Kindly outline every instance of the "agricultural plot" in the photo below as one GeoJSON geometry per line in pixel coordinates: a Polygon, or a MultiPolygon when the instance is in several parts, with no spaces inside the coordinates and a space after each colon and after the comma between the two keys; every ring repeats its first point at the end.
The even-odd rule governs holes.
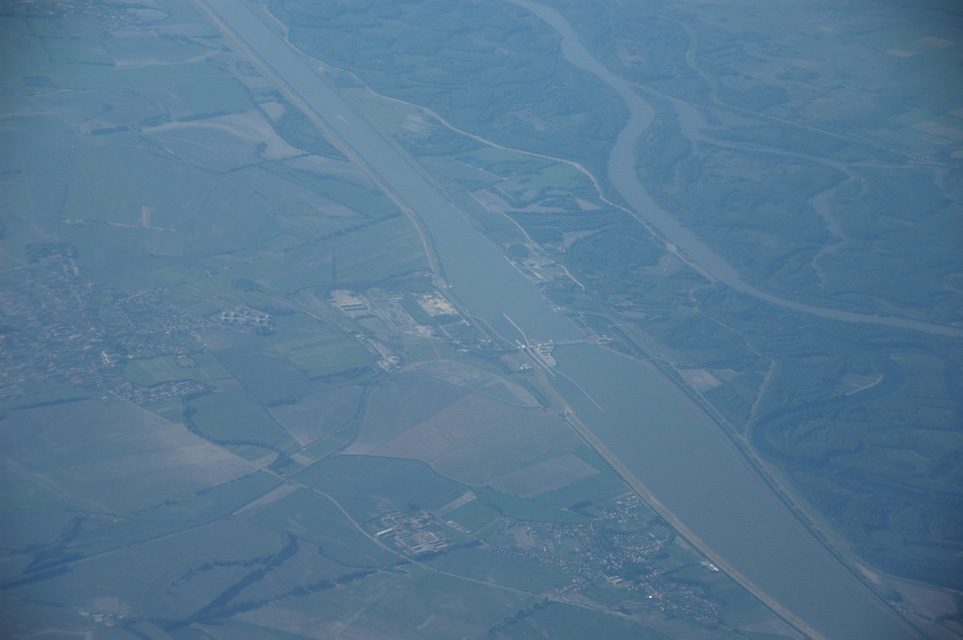
{"type": "Polygon", "coordinates": [[[248,521],[261,527],[279,532],[286,532],[318,547],[320,555],[345,567],[341,573],[349,573],[349,568],[360,569],[382,567],[397,561],[398,557],[370,540],[357,525],[351,522],[331,500],[321,494],[304,489],[299,489],[293,493],[247,516],[248,521]]]}
{"type": "Polygon", "coordinates": [[[66,63],[82,65],[109,65],[112,61],[111,57],[105,49],[98,33],[94,32],[83,37],[47,37],[42,39],[43,47],[52,62],[56,64],[66,63]]]}
{"type": "MultiPolygon", "coordinates": [[[[230,605],[237,610],[245,610],[257,607],[263,603],[288,596],[293,591],[302,589],[306,592],[320,587],[334,584],[356,571],[325,557],[320,547],[296,538],[290,552],[291,556],[280,563],[272,565],[269,571],[264,572],[263,577],[242,586],[230,605]]],[[[218,620],[228,624],[235,619],[226,617],[218,620]]],[[[225,635],[225,640],[229,637],[238,637],[225,635]]]]}
{"type": "Polygon", "coordinates": [[[373,285],[388,278],[408,275],[414,272],[427,270],[429,266],[421,241],[413,225],[406,217],[400,215],[328,240],[322,244],[333,254],[334,266],[334,283],[339,286],[363,287],[373,285]]]}
{"type": "Polygon", "coordinates": [[[396,573],[379,573],[355,580],[337,589],[329,589],[298,598],[286,598],[251,612],[238,614],[239,619],[264,627],[312,637],[322,637],[346,626],[349,632],[365,636],[444,640],[454,637],[471,637],[483,633],[490,627],[535,602],[535,598],[437,573],[417,567],[409,567],[396,573]],[[334,620],[350,620],[347,625],[334,620]]]}
{"type": "Polygon", "coordinates": [[[29,20],[16,16],[5,16],[0,24],[4,44],[0,53],[9,63],[4,67],[10,70],[5,74],[14,86],[37,87],[53,87],[92,90],[124,90],[129,87],[108,64],[103,64],[105,54],[99,36],[99,29],[95,28],[74,34],[58,33],[47,28],[48,36],[43,38],[34,36],[34,25],[29,20]],[[84,58],[90,61],[102,61],[94,64],[85,63],[84,58]],[[47,54],[47,47],[53,48],[53,55],[47,54]],[[68,54],[80,55],[76,59],[68,54]]]}
{"type": "MultiPolygon", "coordinates": [[[[262,288],[267,292],[279,292],[285,296],[301,290],[322,286],[329,286],[332,281],[334,264],[332,253],[321,246],[310,236],[318,235],[325,236],[344,228],[336,219],[314,216],[287,215],[274,218],[275,223],[286,231],[240,252],[221,258],[236,268],[237,274],[250,283],[245,294],[255,294],[262,288]]],[[[256,306],[250,299],[240,303],[256,306]]]]}
{"type": "Polygon", "coordinates": [[[121,132],[89,137],[80,141],[75,150],[77,164],[69,184],[67,198],[63,207],[63,217],[68,220],[85,220],[123,224],[134,227],[141,227],[142,206],[152,207],[158,214],[150,219],[155,226],[185,230],[189,223],[189,212],[201,205],[200,193],[203,184],[194,174],[181,170],[155,155],[135,149],[139,136],[134,132],[121,132]],[[157,181],[158,174],[165,177],[163,183],[157,181]]]}
{"type": "Polygon", "coordinates": [[[153,89],[148,90],[149,95],[162,88],[159,98],[164,101],[168,113],[174,118],[189,118],[201,115],[215,115],[250,110],[255,106],[251,95],[247,89],[237,80],[218,71],[210,77],[202,77],[203,73],[198,74],[198,78],[192,82],[184,82],[187,78],[175,74],[170,85],[160,87],[150,80],[142,78],[140,72],[130,72],[132,83],[136,86],[145,83],[153,89]]]}
{"type": "Polygon", "coordinates": [[[342,455],[323,459],[293,476],[297,481],[326,494],[336,501],[358,522],[364,522],[377,515],[392,511],[407,511],[436,499],[464,491],[463,485],[437,475],[425,464],[417,461],[353,455],[342,455]]]}
{"type": "Polygon", "coordinates": [[[523,468],[500,476],[490,483],[494,488],[527,498],[535,497],[560,488],[571,483],[598,474],[598,470],[583,461],[571,452],[523,468]]]}
{"type": "Polygon", "coordinates": [[[471,484],[491,484],[511,493],[530,496],[546,493],[595,474],[599,471],[572,453],[585,449],[567,424],[539,408],[527,392],[481,370],[459,363],[439,361],[413,366],[412,371],[445,379],[461,388],[406,373],[396,375],[392,381],[379,387],[369,399],[360,433],[347,452],[358,454],[418,459],[426,462],[442,475],[471,484]],[[467,387],[487,394],[466,393],[467,387]]]}
{"type": "Polygon", "coordinates": [[[404,372],[412,372],[432,377],[452,385],[464,388],[476,394],[487,396],[498,401],[527,408],[539,407],[538,401],[524,388],[501,377],[465,363],[452,360],[439,359],[413,364],[406,368],[404,372]]]}
{"type": "Polygon", "coordinates": [[[185,418],[194,430],[200,435],[218,444],[229,445],[253,445],[264,449],[277,450],[293,448],[296,444],[288,433],[264,410],[260,404],[252,400],[249,395],[238,387],[201,396],[188,402],[185,418]]]}
{"type": "Polygon", "coordinates": [[[109,513],[129,513],[239,477],[255,470],[249,463],[190,433],[182,426],[170,423],[138,407],[125,403],[88,400],[8,412],[0,429],[0,441],[4,452],[35,477],[53,486],[60,495],[98,511],[109,513]]]}
{"type": "Polygon", "coordinates": [[[207,381],[229,377],[229,373],[213,356],[210,352],[204,352],[191,358],[170,356],[161,356],[149,359],[137,359],[128,361],[124,369],[124,375],[127,380],[143,386],[151,386],[166,381],[187,379],[207,381]]]}
{"type": "Polygon", "coordinates": [[[160,285],[165,274],[156,274],[156,270],[169,269],[181,260],[176,259],[148,255],[151,231],[143,229],[119,227],[96,228],[92,225],[78,225],[64,225],[62,235],[63,240],[79,248],[79,261],[86,277],[95,282],[113,282],[123,287],[152,286],[160,285]]]}
{"type": "Polygon", "coordinates": [[[362,397],[362,388],[353,386],[339,388],[335,390],[320,392],[303,397],[296,403],[288,405],[280,405],[268,408],[269,413],[304,447],[325,436],[336,432],[344,428],[356,418],[362,397]]]}
{"type": "MultiPolygon", "coordinates": [[[[306,210],[302,215],[312,215],[316,217],[351,218],[358,218],[360,214],[348,207],[320,193],[320,190],[312,186],[301,184],[299,180],[292,179],[276,172],[258,166],[236,170],[235,175],[265,191],[269,191],[273,197],[277,197],[295,203],[301,204],[306,210]]],[[[357,224],[357,220],[353,221],[330,221],[329,224],[341,223],[347,225],[352,223],[357,224]]],[[[286,209],[283,214],[291,215],[297,211],[290,211],[286,209]]]]}
{"type": "Polygon", "coordinates": [[[249,344],[222,349],[216,352],[217,358],[243,386],[246,392],[259,402],[268,404],[301,396],[317,390],[315,386],[302,370],[275,349],[262,337],[249,344]]]}
{"type": "Polygon", "coordinates": [[[428,561],[428,565],[445,571],[495,585],[501,585],[534,594],[540,594],[570,582],[572,578],[562,570],[552,566],[523,559],[504,556],[491,551],[475,548],[468,548],[451,551],[428,561]]]}
{"type": "Polygon", "coordinates": [[[143,67],[177,63],[197,62],[215,52],[212,48],[195,42],[179,42],[175,44],[158,38],[146,38],[140,33],[129,33],[125,34],[115,34],[103,43],[113,62],[118,67],[143,67]]]}
{"type": "Polygon", "coordinates": [[[139,129],[142,123],[156,123],[165,119],[167,112],[165,102],[151,90],[145,90],[132,95],[127,94],[117,95],[112,102],[105,105],[101,105],[101,109],[85,119],[80,127],[80,132],[86,135],[102,136],[139,129]]]}
{"type": "MultiPolygon", "coordinates": [[[[374,191],[376,187],[369,176],[360,168],[346,159],[343,155],[320,155],[312,154],[290,159],[283,162],[285,167],[328,179],[347,182],[369,191],[374,191]]],[[[317,136],[316,132],[312,129],[305,134],[310,134],[310,140],[316,140],[317,136]]],[[[296,111],[290,111],[287,113],[300,114],[296,111]]]]}
{"type": "MultiPolygon", "coordinates": [[[[579,449],[583,446],[567,424],[541,409],[524,409],[472,394],[457,401],[377,447],[366,451],[371,455],[412,458],[425,461],[443,475],[472,484],[491,483],[505,474],[519,471],[529,465],[579,449]]],[[[524,492],[537,491],[542,484],[533,478],[540,475],[535,471],[529,480],[504,481],[514,489],[524,492]]],[[[545,490],[554,482],[565,483],[579,479],[581,471],[575,472],[576,462],[571,469],[559,470],[560,475],[550,482],[545,472],[545,490]]],[[[366,420],[361,435],[382,425],[366,420]]]]}
{"type": "Polygon", "coordinates": [[[343,336],[321,335],[276,344],[275,348],[304,372],[311,379],[343,374],[365,368],[370,364],[370,356],[356,339],[343,336]]]}
{"type": "Polygon", "coordinates": [[[362,431],[347,452],[358,454],[365,454],[383,445],[456,402],[467,394],[465,390],[440,383],[420,376],[397,374],[390,380],[373,391],[367,403],[362,431]]]}
{"type": "Polygon", "coordinates": [[[541,640],[546,637],[561,640],[580,640],[586,637],[603,637],[613,640],[668,640],[674,636],[627,620],[600,612],[588,611],[574,606],[556,602],[551,602],[535,607],[530,615],[511,619],[493,629],[485,636],[485,640],[541,640]]]}
{"type": "Polygon", "coordinates": [[[261,471],[205,489],[179,500],[168,500],[161,504],[132,514],[122,519],[86,526],[65,536],[62,546],[52,545],[36,553],[36,559],[48,562],[59,558],[72,559],[78,554],[85,557],[163,537],[176,532],[206,525],[227,516],[270,493],[280,485],[281,481],[267,472],[261,471]]]}
{"type": "MultiPolygon", "coordinates": [[[[73,502],[57,491],[39,484],[30,476],[13,468],[5,459],[0,464],[0,509],[5,515],[5,521],[0,528],[0,547],[7,553],[30,546],[46,544],[60,536],[75,519],[89,513],[86,508],[73,502]]],[[[6,578],[17,573],[8,566],[1,577],[6,578]]],[[[31,561],[25,557],[22,562],[25,567],[31,561]]]]}
{"type": "MultiPolygon", "coordinates": [[[[243,181],[200,174],[136,148],[138,138],[127,133],[96,136],[96,143],[78,145],[76,149],[76,167],[63,207],[64,229],[69,234],[73,225],[93,223],[110,226],[107,230],[97,227],[96,234],[120,228],[129,234],[124,240],[109,244],[104,241],[97,243],[104,253],[120,252],[131,236],[141,239],[141,250],[126,252],[128,265],[136,265],[135,253],[146,254],[154,229],[180,232],[185,235],[183,253],[188,256],[201,256],[240,250],[274,233],[268,213],[276,207],[243,181]]],[[[97,266],[97,253],[84,259],[97,266]]]]}
{"type": "Polygon", "coordinates": [[[477,498],[445,514],[443,518],[454,522],[465,528],[472,533],[476,533],[495,521],[500,517],[499,513],[477,498]]]}
{"type": "Polygon", "coordinates": [[[600,472],[569,483],[557,489],[537,495],[537,501],[552,506],[588,513],[596,513],[604,506],[608,506],[618,498],[626,495],[630,491],[624,481],[614,472],[607,468],[600,472]]]}
{"type": "Polygon", "coordinates": [[[15,592],[19,598],[35,599],[39,597],[48,603],[77,607],[102,614],[130,616],[139,618],[184,619],[195,615],[247,576],[258,571],[283,549],[288,541],[285,536],[236,521],[223,520],[110,553],[72,562],[69,571],[16,587],[15,592]]]}
{"type": "Polygon", "coordinates": [[[141,136],[178,160],[215,173],[223,173],[264,160],[276,160],[299,155],[304,152],[294,148],[281,139],[259,111],[253,110],[199,120],[177,121],[141,129],[141,136]]]}
{"type": "Polygon", "coordinates": [[[0,625],[5,629],[27,629],[41,627],[47,629],[56,628],[85,633],[94,640],[134,640],[137,636],[122,630],[109,629],[105,634],[103,626],[82,613],[55,605],[35,603],[29,603],[7,596],[0,599],[0,625]]]}
{"type": "Polygon", "coordinates": [[[367,175],[346,167],[343,162],[317,156],[303,156],[284,162],[272,162],[263,164],[263,168],[279,178],[323,196],[327,199],[343,207],[334,209],[335,215],[345,215],[346,211],[378,220],[395,216],[399,213],[397,205],[375,187],[367,175]]]}
{"type": "Polygon", "coordinates": [[[590,521],[588,517],[573,511],[569,511],[549,506],[542,503],[499,491],[490,487],[479,487],[474,490],[479,499],[488,507],[503,516],[517,520],[553,523],[586,523],[590,521]]]}

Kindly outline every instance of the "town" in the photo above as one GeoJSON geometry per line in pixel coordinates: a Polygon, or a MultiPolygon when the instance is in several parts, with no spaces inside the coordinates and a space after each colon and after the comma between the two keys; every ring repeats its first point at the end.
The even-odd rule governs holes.
{"type": "Polygon", "coordinates": [[[24,395],[30,390],[46,384],[88,385],[93,383],[102,394],[114,394],[141,405],[208,390],[206,384],[191,380],[178,380],[147,387],[124,380],[124,365],[130,360],[169,355],[179,358],[178,363],[187,370],[194,366],[190,356],[204,351],[205,347],[196,336],[197,331],[215,326],[215,320],[197,317],[162,300],[154,293],[145,291],[129,294],[83,282],[80,277],[75,249],[64,244],[30,246],[30,263],[7,275],[21,279],[17,286],[0,288],[0,308],[5,324],[0,335],[0,400],[24,395]]]}

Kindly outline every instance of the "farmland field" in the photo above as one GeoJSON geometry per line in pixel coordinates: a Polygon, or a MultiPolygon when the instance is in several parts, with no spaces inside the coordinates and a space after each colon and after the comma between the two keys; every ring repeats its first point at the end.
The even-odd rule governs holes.
{"type": "Polygon", "coordinates": [[[509,586],[515,589],[536,594],[541,593],[570,581],[566,573],[556,568],[528,561],[500,556],[492,552],[475,549],[462,549],[444,555],[429,562],[429,566],[460,575],[464,575],[489,583],[509,586]]]}
{"type": "Polygon", "coordinates": [[[346,567],[367,568],[382,566],[393,563],[397,558],[372,542],[346,518],[330,499],[304,489],[298,490],[249,516],[249,521],[262,527],[281,532],[286,532],[317,546],[321,555],[346,567]]]}
{"type": "Polygon", "coordinates": [[[327,458],[296,474],[295,478],[300,482],[329,496],[340,504],[356,521],[365,522],[377,514],[393,510],[410,510],[430,501],[463,489],[461,485],[436,474],[426,464],[416,461],[353,455],[343,455],[327,458]]]}
{"type": "MultiPolygon", "coordinates": [[[[532,463],[579,448],[580,444],[562,421],[540,409],[522,409],[503,404],[478,395],[470,395],[459,400],[381,445],[363,452],[368,454],[422,459],[442,474],[472,484],[486,484],[509,472],[516,472],[532,463]]],[[[379,424],[369,422],[362,430],[362,439],[367,431],[379,424]]],[[[566,476],[565,482],[572,480],[566,476]]]]}
{"type": "Polygon", "coordinates": [[[240,619],[265,627],[313,637],[330,633],[334,624],[320,621],[336,619],[346,613],[351,620],[350,627],[358,633],[377,635],[390,634],[405,638],[446,638],[479,633],[518,610],[534,602],[534,598],[428,571],[419,567],[412,567],[395,574],[384,573],[365,580],[352,582],[337,590],[329,589],[299,598],[289,598],[250,613],[239,614],[240,619]]]}
{"type": "Polygon", "coordinates": [[[321,392],[304,397],[294,404],[277,406],[268,409],[272,416],[304,447],[323,436],[342,429],[356,417],[361,397],[362,390],[356,386],[347,389],[341,388],[334,391],[321,392]]]}
{"type": "Polygon", "coordinates": [[[79,500],[101,513],[128,513],[244,475],[254,470],[250,464],[190,433],[182,426],[167,422],[138,407],[125,404],[89,400],[8,412],[0,429],[4,454],[27,472],[71,500],[79,500]]]}

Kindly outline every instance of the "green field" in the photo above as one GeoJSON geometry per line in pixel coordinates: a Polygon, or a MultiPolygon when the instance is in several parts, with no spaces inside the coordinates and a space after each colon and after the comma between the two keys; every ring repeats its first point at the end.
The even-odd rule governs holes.
{"type": "Polygon", "coordinates": [[[207,381],[229,377],[229,373],[216,359],[210,352],[204,352],[191,358],[191,364],[181,364],[175,356],[161,356],[154,358],[142,360],[131,360],[125,365],[124,374],[125,378],[137,384],[145,386],[151,386],[164,381],[188,379],[207,381]]]}
{"type": "MultiPolygon", "coordinates": [[[[578,449],[580,445],[566,424],[540,409],[524,409],[472,394],[434,414],[380,446],[369,450],[371,454],[424,460],[442,474],[470,484],[484,484],[511,472],[516,472],[532,464],[578,449]]],[[[380,427],[376,422],[366,423],[361,435],[380,427]]],[[[394,425],[385,425],[384,429],[391,430],[394,425]]]]}
{"type": "Polygon", "coordinates": [[[444,515],[444,519],[453,521],[469,530],[473,533],[477,532],[500,517],[499,512],[488,506],[482,501],[475,499],[468,503],[458,507],[444,515]]]}
{"type": "Polygon", "coordinates": [[[629,640],[668,640],[671,636],[654,629],[635,624],[625,619],[599,612],[594,612],[555,602],[536,605],[523,616],[519,616],[497,626],[483,637],[487,640],[504,640],[509,638],[520,640],[537,640],[548,637],[560,640],[580,640],[587,637],[600,637],[629,640]]]}
{"type": "Polygon", "coordinates": [[[581,479],[561,488],[538,495],[536,501],[555,507],[569,509],[577,505],[580,511],[596,509],[602,504],[614,497],[623,495],[629,490],[623,480],[613,472],[608,470],[597,475],[581,479]]]}
{"type": "Polygon", "coordinates": [[[312,174],[306,172],[290,170],[286,165],[273,164],[266,167],[293,182],[307,187],[317,193],[321,194],[359,214],[376,219],[381,219],[393,217],[399,213],[397,206],[381,192],[360,186],[346,180],[312,174]]]}
{"type": "Polygon", "coordinates": [[[279,404],[268,409],[272,416],[301,444],[307,445],[321,438],[343,430],[353,424],[357,418],[363,397],[363,388],[356,386],[338,388],[306,396],[292,404],[279,404]]]}
{"type": "MultiPolygon", "coordinates": [[[[3,555],[12,554],[18,549],[30,546],[42,546],[60,537],[65,530],[69,530],[77,519],[89,514],[87,509],[67,499],[53,490],[36,484],[27,476],[4,464],[0,469],[0,477],[2,484],[0,490],[0,508],[7,516],[7,523],[0,531],[0,545],[3,555]]],[[[25,560],[24,564],[29,564],[30,560],[25,560]]]]}
{"type": "Polygon", "coordinates": [[[240,389],[236,389],[204,395],[189,402],[184,415],[198,434],[218,444],[233,445],[251,445],[272,450],[288,449],[297,446],[292,438],[261,406],[240,389]]]}
{"type": "Polygon", "coordinates": [[[253,469],[249,464],[192,434],[181,426],[163,420],[143,409],[126,403],[87,400],[18,410],[7,412],[0,433],[3,450],[28,471],[41,477],[61,495],[95,512],[126,514],[155,505],[166,500],[179,498],[210,486],[250,473],[253,469]]]}
{"type": "Polygon", "coordinates": [[[262,527],[281,532],[286,532],[317,546],[321,555],[348,568],[369,568],[386,566],[398,561],[399,557],[377,545],[347,519],[338,507],[323,495],[303,489],[297,491],[248,516],[250,522],[262,527]]]}
{"type": "Polygon", "coordinates": [[[261,338],[249,344],[223,349],[216,352],[216,357],[243,386],[247,393],[257,402],[264,403],[300,396],[315,390],[315,386],[303,371],[271,346],[265,343],[267,339],[261,338]]]}
{"type": "Polygon", "coordinates": [[[137,610],[149,618],[185,619],[202,612],[206,606],[246,577],[263,569],[265,564],[284,549],[287,539],[275,533],[222,518],[216,522],[74,563],[69,571],[17,587],[18,595],[30,599],[41,597],[47,603],[63,606],[81,606],[95,611],[112,613],[137,610]],[[117,599],[118,592],[125,595],[117,599]]]}
{"type": "Polygon", "coordinates": [[[310,378],[317,378],[341,374],[368,366],[370,359],[369,353],[354,339],[342,336],[322,336],[303,338],[287,342],[276,344],[275,348],[296,365],[310,378]]]}
{"type": "Polygon", "coordinates": [[[471,637],[484,633],[487,629],[535,602],[534,598],[437,573],[418,567],[410,567],[395,573],[379,573],[353,581],[337,589],[327,589],[305,596],[280,600],[268,606],[237,616],[242,620],[268,628],[291,632],[298,632],[298,621],[307,616],[320,620],[349,620],[349,632],[378,637],[388,635],[400,638],[445,640],[454,637],[471,637]]]}
{"type": "Polygon", "coordinates": [[[57,551],[67,557],[75,553],[88,556],[119,548],[133,545],[219,520],[274,489],[280,484],[280,480],[264,472],[258,472],[201,491],[178,501],[169,500],[163,504],[133,514],[123,519],[84,529],[73,538],[68,546],[57,551]]]}
{"type": "Polygon", "coordinates": [[[522,591],[539,594],[571,581],[571,577],[563,571],[552,566],[522,559],[512,558],[487,550],[473,548],[452,551],[429,561],[427,565],[452,573],[494,584],[507,586],[522,591]]]}
{"type": "Polygon", "coordinates": [[[323,244],[333,255],[333,282],[338,286],[372,285],[388,278],[407,275],[413,272],[427,270],[428,264],[420,238],[409,220],[400,215],[329,240],[323,244]]]}
{"type": "Polygon", "coordinates": [[[364,522],[377,515],[396,510],[405,511],[413,510],[436,498],[457,492],[464,491],[463,485],[437,475],[426,464],[416,461],[359,456],[341,455],[322,460],[294,475],[297,481],[325,493],[333,498],[359,522],[364,522]]]}
{"type": "Polygon", "coordinates": [[[587,523],[589,518],[573,511],[567,511],[542,504],[538,502],[498,491],[489,487],[480,487],[475,489],[476,495],[485,505],[504,516],[521,520],[540,522],[573,523],[587,523]]]}

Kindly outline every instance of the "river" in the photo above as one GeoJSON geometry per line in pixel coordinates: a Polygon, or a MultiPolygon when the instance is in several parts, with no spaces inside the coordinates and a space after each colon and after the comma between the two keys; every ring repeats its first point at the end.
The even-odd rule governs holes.
{"type": "MultiPolygon", "coordinates": [[[[569,377],[557,376],[551,380],[582,420],[652,493],[692,531],[737,570],[820,633],[834,640],[856,638],[901,639],[913,637],[788,511],[707,416],[653,367],[598,346],[578,345],[557,348],[558,371],[569,377]]],[[[520,338],[518,327],[534,342],[579,338],[582,334],[487,239],[475,230],[419,172],[251,10],[238,0],[205,0],[222,21],[414,210],[431,235],[446,279],[459,301],[508,339],[520,338]]],[[[632,119],[613,151],[612,171],[622,162],[632,163],[628,153],[645,124],[644,102],[633,106],[632,119]]],[[[587,55],[572,34],[564,39],[566,56],[587,55]]],[[[718,278],[739,277],[724,263],[708,265],[718,278]]],[[[608,72],[588,56],[584,67],[601,77],[608,72]]],[[[563,21],[554,26],[564,33],[572,29],[563,21]]],[[[527,1],[524,6],[545,9],[527,1]]],[[[628,202],[648,207],[644,201],[628,202]]],[[[554,11],[551,20],[562,20],[554,11]]],[[[636,197],[647,197],[643,189],[636,197]]]]}
{"type": "Polygon", "coordinates": [[[657,229],[689,259],[719,281],[736,290],[771,304],[830,319],[852,323],[870,323],[954,337],[963,337],[963,329],[899,317],[852,312],[801,303],[765,292],[747,283],[731,265],[657,204],[647,192],[636,174],[636,144],[641,135],[654,119],[655,111],[635,90],[628,81],[615,75],[591,56],[579,41],[571,25],[555,9],[527,0],[506,0],[529,10],[556,30],[562,38],[562,53],[570,63],[596,76],[615,90],[629,108],[630,116],[628,123],[619,134],[610,157],[608,168],[609,180],[635,212],[657,229]]]}

